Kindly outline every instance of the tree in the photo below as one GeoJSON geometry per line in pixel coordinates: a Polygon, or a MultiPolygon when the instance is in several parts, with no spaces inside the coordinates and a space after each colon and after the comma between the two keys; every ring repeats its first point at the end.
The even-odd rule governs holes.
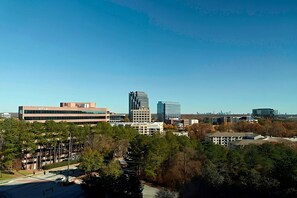
{"type": "Polygon", "coordinates": [[[91,172],[99,170],[103,165],[103,155],[98,152],[97,150],[93,150],[89,148],[88,148],[82,153],[81,158],[81,162],[79,166],[79,167],[87,173],[91,173],[91,172]]]}
{"type": "Polygon", "coordinates": [[[155,196],[155,198],[178,198],[178,193],[170,191],[171,190],[166,189],[162,189],[160,190],[159,190],[155,196]]]}
{"type": "Polygon", "coordinates": [[[123,173],[123,172],[120,165],[118,161],[114,160],[113,160],[108,163],[108,164],[101,167],[101,171],[100,172],[107,176],[110,176],[116,178],[122,175],[123,173]]]}
{"type": "Polygon", "coordinates": [[[206,133],[212,132],[213,130],[213,128],[211,124],[200,123],[198,124],[194,124],[190,126],[189,136],[193,139],[198,140],[204,140],[206,133]]]}
{"type": "Polygon", "coordinates": [[[189,148],[184,148],[184,152],[177,152],[172,158],[168,159],[169,161],[170,162],[166,165],[168,166],[163,166],[163,171],[162,175],[163,179],[162,181],[164,186],[170,187],[170,188],[174,189],[178,189],[183,185],[191,180],[191,178],[195,177],[196,176],[201,175],[202,167],[201,161],[198,159],[197,152],[192,148],[187,147],[189,148]]]}
{"type": "Polygon", "coordinates": [[[166,160],[170,152],[169,146],[166,140],[163,136],[157,135],[155,135],[151,137],[152,139],[148,145],[148,151],[145,159],[145,163],[143,165],[146,176],[150,179],[156,179],[157,173],[156,171],[160,168],[161,164],[166,160]]]}

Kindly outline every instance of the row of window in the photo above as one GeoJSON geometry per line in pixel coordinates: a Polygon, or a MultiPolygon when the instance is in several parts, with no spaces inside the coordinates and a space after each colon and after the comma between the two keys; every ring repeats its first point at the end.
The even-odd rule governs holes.
{"type": "Polygon", "coordinates": [[[105,119],[108,117],[102,116],[63,116],[59,117],[24,117],[24,120],[80,120],[97,119],[105,119]]]}
{"type": "Polygon", "coordinates": [[[75,110],[71,111],[67,110],[24,110],[25,114],[104,114],[108,113],[104,111],[89,111],[75,110]]]}

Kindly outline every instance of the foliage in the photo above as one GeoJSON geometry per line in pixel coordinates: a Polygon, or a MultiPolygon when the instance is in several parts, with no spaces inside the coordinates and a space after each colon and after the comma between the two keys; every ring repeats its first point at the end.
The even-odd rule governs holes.
{"type": "Polygon", "coordinates": [[[253,196],[258,197],[285,197],[297,197],[297,152],[282,144],[265,144],[258,146],[252,145],[241,149],[235,150],[222,149],[222,152],[218,152],[217,148],[212,146],[206,145],[205,151],[206,151],[207,160],[204,161],[202,174],[192,178],[192,181],[185,186],[184,187],[180,194],[181,197],[195,197],[199,195],[208,195],[203,197],[249,197],[253,196]]]}
{"type": "Polygon", "coordinates": [[[202,123],[198,124],[194,124],[188,127],[187,129],[189,132],[189,136],[193,139],[199,140],[203,140],[204,139],[206,134],[212,132],[214,130],[212,125],[210,124],[205,123],[202,123]]]}
{"type": "Polygon", "coordinates": [[[91,172],[99,170],[103,165],[103,155],[97,150],[93,150],[89,148],[82,153],[80,161],[81,161],[79,167],[87,173],[91,173],[91,172]]]}
{"type": "Polygon", "coordinates": [[[106,165],[105,165],[101,168],[100,173],[103,173],[100,175],[104,174],[103,175],[112,177],[116,178],[122,175],[123,173],[123,172],[120,165],[118,161],[113,160],[111,161],[106,165]]]}
{"type": "Polygon", "coordinates": [[[171,190],[166,189],[162,189],[158,191],[155,197],[156,198],[178,198],[178,193],[170,191],[171,190]]]}
{"type": "MultiPolygon", "coordinates": [[[[252,132],[257,133],[262,135],[280,137],[290,137],[297,136],[297,122],[295,121],[283,121],[266,119],[263,119],[259,120],[259,123],[251,123],[243,121],[237,123],[231,124],[230,123],[232,131],[243,132],[252,132]]],[[[220,130],[218,131],[222,131],[224,130],[220,130]]]]}
{"type": "MultiPolygon", "coordinates": [[[[169,132],[165,136],[157,135],[150,136],[138,135],[134,129],[123,127],[113,127],[106,123],[100,123],[95,126],[79,126],[67,123],[46,122],[45,124],[39,123],[28,123],[12,119],[6,119],[0,122],[0,158],[5,169],[17,168],[24,154],[38,152],[44,156],[43,149],[38,150],[38,147],[51,152],[56,152],[56,148],[61,144],[68,145],[70,133],[73,143],[81,145],[82,150],[80,167],[88,173],[98,171],[100,178],[88,176],[86,188],[99,194],[103,192],[110,193],[119,197],[140,196],[142,188],[139,178],[153,182],[176,191],[181,190],[180,195],[182,197],[222,197],[247,197],[251,196],[260,197],[277,197],[282,196],[297,197],[297,146],[292,145],[274,144],[253,145],[233,150],[229,149],[204,141],[205,134],[214,130],[210,124],[201,124],[188,127],[190,138],[176,136],[169,132]],[[135,174],[124,174],[115,158],[125,158],[129,165],[128,170],[135,174]]],[[[233,131],[249,131],[267,135],[290,136],[296,134],[297,126],[295,122],[283,122],[272,120],[261,120],[257,123],[240,122],[230,126],[233,131]]],[[[221,126],[224,131],[226,126],[221,126]]],[[[47,165],[51,167],[55,165],[47,165]]]]}
{"type": "Polygon", "coordinates": [[[104,197],[125,198],[142,198],[142,192],[143,188],[141,183],[138,177],[134,175],[129,176],[123,175],[119,177],[113,177],[109,175],[97,177],[90,176],[85,178],[82,187],[86,193],[88,198],[89,197],[104,197]]]}

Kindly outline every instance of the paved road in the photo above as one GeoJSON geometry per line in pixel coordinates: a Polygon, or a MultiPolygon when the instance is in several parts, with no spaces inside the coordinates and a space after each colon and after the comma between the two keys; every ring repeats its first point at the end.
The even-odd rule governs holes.
{"type": "Polygon", "coordinates": [[[144,187],[142,194],[143,192],[143,198],[155,198],[155,196],[159,190],[160,189],[158,189],[154,187],[149,186],[145,184],[144,187]]]}
{"type": "MultiPolygon", "coordinates": [[[[66,167],[59,168],[49,171],[44,175],[43,172],[39,174],[32,175],[11,180],[7,183],[0,185],[0,197],[7,198],[19,198],[23,197],[25,198],[43,197],[47,198],[52,197],[57,197],[61,198],[65,197],[80,197],[78,198],[84,197],[84,194],[80,186],[81,185],[73,184],[66,186],[61,186],[61,183],[55,183],[56,179],[60,177],[65,177],[66,173],[67,175],[66,167]]],[[[79,173],[75,166],[71,166],[70,170],[72,171],[70,175],[74,176],[79,173]]]]}
{"type": "MultiPolygon", "coordinates": [[[[0,185],[0,198],[40,198],[38,197],[45,198],[53,198],[57,197],[62,198],[85,198],[84,193],[81,189],[80,185],[76,184],[72,184],[67,186],[63,186],[62,187],[60,183],[56,183],[56,179],[60,177],[65,177],[67,174],[67,167],[61,167],[63,168],[58,168],[47,171],[45,175],[41,172],[37,174],[18,178],[10,180],[6,183],[0,185]]],[[[159,189],[146,185],[144,185],[143,194],[143,198],[154,198],[159,189]]],[[[71,178],[74,178],[80,174],[74,165],[70,166],[71,173],[70,171],[71,178]]]]}

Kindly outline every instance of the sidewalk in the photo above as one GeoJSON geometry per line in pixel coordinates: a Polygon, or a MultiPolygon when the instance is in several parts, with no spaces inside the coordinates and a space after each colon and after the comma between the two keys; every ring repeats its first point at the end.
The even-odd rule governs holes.
{"type": "MultiPolygon", "coordinates": [[[[0,180],[0,185],[7,183],[8,183],[15,180],[15,179],[24,178],[31,177],[37,175],[44,174],[44,170],[32,170],[32,173],[33,174],[23,175],[20,173],[19,173],[20,175],[13,178],[4,180],[0,180]],[[35,173],[34,175],[33,173],[34,171],[35,173]]],[[[47,174],[49,171],[63,170],[67,170],[68,166],[67,164],[67,166],[63,166],[47,170],[46,171],[47,174]]],[[[75,167],[79,165],[79,163],[75,164],[73,164],[68,167],[75,167]]]]}

